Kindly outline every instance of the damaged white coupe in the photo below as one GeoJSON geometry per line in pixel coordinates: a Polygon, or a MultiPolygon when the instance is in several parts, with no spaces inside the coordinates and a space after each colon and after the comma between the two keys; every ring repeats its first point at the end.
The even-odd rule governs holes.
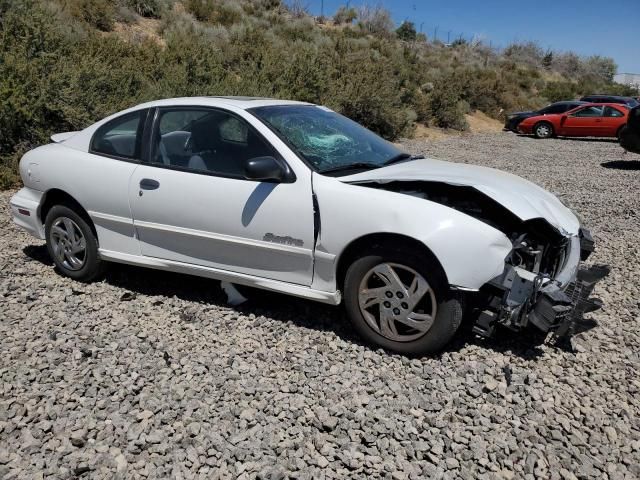
{"type": "Polygon", "coordinates": [[[609,273],[606,266],[581,267],[594,248],[593,239],[574,214],[556,196],[519,177],[493,169],[409,156],[358,124],[326,108],[299,102],[243,97],[199,97],[162,100],[143,104],[109,117],[81,131],[53,135],[53,143],[29,151],[19,163],[24,186],[11,200],[11,213],[16,223],[45,242],[58,271],[81,282],[99,278],[108,262],[118,262],[214,278],[236,285],[243,294],[251,296],[244,287],[265,289],[344,307],[356,330],[369,343],[404,354],[419,355],[440,351],[453,336],[466,315],[479,335],[490,336],[499,325],[518,331],[533,327],[561,338],[586,328],[582,315],[600,307],[599,300],[590,298],[595,283],[609,273]]]}

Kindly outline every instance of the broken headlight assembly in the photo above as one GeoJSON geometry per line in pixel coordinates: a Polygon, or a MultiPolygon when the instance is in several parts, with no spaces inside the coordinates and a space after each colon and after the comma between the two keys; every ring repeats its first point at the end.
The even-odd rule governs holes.
{"type": "Polygon", "coordinates": [[[534,227],[530,224],[529,233],[522,233],[515,237],[513,249],[505,261],[504,273],[491,281],[485,289],[488,299],[478,315],[474,331],[483,336],[491,336],[496,326],[500,324],[516,331],[532,324],[543,332],[552,332],[557,339],[576,334],[593,327],[593,322],[583,319],[584,314],[599,309],[602,305],[601,301],[591,296],[596,283],[608,275],[610,268],[603,265],[581,266],[580,262],[586,260],[594,250],[595,245],[589,230],[581,229],[578,238],[563,236],[541,219],[534,227]]]}

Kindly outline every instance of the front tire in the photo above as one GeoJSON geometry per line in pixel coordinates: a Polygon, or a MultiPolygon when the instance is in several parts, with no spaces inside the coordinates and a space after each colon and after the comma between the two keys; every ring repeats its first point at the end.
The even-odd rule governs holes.
{"type": "Polygon", "coordinates": [[[553,127],[550,123],[546,122],[540,122],[535,125],[533,130],[535,137],[539,139],[543,139],[550,138],[554,136],[554,131],[553,127]]]}
{"type": "Polygon", "coordinates": [[[88,282],[94,279],[102,273],[104,268],[104,263],[99,256],[97,239],[87,220],[73,209],[65,205],[55,205],[49,211],[45,220],[45,230],[47,249],[51,258],[59,270],[66,276],[79,281],[88,282]]]}
{"type": "Polygon", "coordinates": [[[344,300],[347,313],[354,327],[365,341],[371,344],[399,353],[412,356],[438,353],[452,338],[460,325],[462,317],[462,306],[458,299],[449,295],[449,289],[435,265],[421,255],[389,249],[380,249],[354,261],[347,271],[344,284],[344,300]]]}

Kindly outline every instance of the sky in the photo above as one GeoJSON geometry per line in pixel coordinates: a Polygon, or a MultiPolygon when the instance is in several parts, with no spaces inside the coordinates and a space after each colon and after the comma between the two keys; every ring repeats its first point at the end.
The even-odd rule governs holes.
{"type": "MultiPolygon", "coordinates": [[[[350,5],[356,7],[364,3],[371,5],[380,4],[391,11],[394,21],[398,24],[407,19],[411,21],[431,39],[437,27],[437,38],[446,42],[448,34],[451,42],[461,34],[467,39],[477,36],[494,45],[503,47],[514,41],[537,41],[542,47],[558,51],[573,51],[582,55],[601,55],[613,58],[618,65],[618,73],[640,73],[640,0],[553,0],[545,2],[538,0],[375,0],[350,0],[350,5]]],[[[319,15],[323,3],[325,15],[332,15],[340,5],[348,4],[346,0],[302,0],[313,14],[319,15]]]]}

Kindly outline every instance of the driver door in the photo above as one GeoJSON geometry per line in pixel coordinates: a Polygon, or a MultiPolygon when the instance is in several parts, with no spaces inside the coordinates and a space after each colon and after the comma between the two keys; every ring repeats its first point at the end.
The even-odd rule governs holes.
{"type": "Polygon", "coordinates": [[[139,166],[131,178],[129,196],[135,227],[140,243],[142,255],[304,285],[311,285],[313,269],[314,222],[310,172],[300,172],[293,183],[276,183],[252,181],[244,178],[244,166],[247,159],[263,156],[279,156],[278,151],[242,118],[226,110],[198,107],[158,108],[152,129],[149,161],[139,166]]]}
{"type": "Polygon", "coordinates": [[[603,116],[604,106],[594,105],[588,106],[562,118],[561,125],[560,135],[575,136],[598,136],[602,135],[604,127],[603,120],[603,116]]]}

